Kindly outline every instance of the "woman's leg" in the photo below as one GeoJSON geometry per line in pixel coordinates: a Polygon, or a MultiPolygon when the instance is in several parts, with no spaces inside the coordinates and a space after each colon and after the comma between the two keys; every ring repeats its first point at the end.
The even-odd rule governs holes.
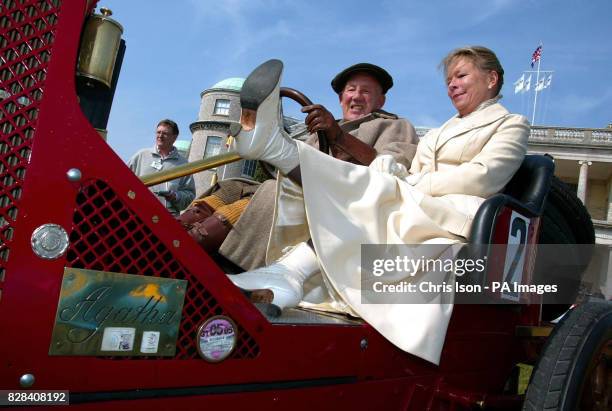
{"type": "Polygon", "coordinates": [[[236,151],[244,158],[262,160],[274,166],[286,175],[299,166],[298,150],[295,142],[287,135],[282,126],[282,112],[280,102],[280,84],[283,67],[282,62],[278,60],[269,60],[258,67],[248,76],[242,87],[240,95],[242,111],[239,127],[232,127],[232,133],[235,137],[235,143],[236,151]]]}
{"type": "MultiPolygon", "coordinates": [[[[301,186],[301,176],[297,144],[284,132],[282,125],[280,98],[280,82],[282,71],[282,63],[277,60],[271,60],[257,67],[244,82],[241,92],[241,101],[242,111],[239,132],[234,133],[236,150],[244,158],[257,159],[270,163],[295,182],[301,186]]],[[[319,271],[318,259],[312,247],[305,242],[298,244],[271,265],[229,277],[238,287],[248,290],[268,289],[274,293],[272,303],[280,308],[294,307],[301,301],[303,294],[303,284],[309,277],[319,271]]]]}
{"type": "Polygon", "coordinates": [[[271,290],[273,294],[272,303],[281,309],[297,306],[302,299],[304,282],[319,270],[318,260],[314,251],[305,241],[293,247],[274,263],[268,266],[240,274],[227,276],[235,285],[246,290],[260,290],[264,289],[271,290]]]}

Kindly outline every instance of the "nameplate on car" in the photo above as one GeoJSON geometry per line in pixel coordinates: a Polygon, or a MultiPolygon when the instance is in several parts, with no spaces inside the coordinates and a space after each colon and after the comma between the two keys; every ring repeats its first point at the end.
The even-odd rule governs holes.
{"type": "Polygon", "coordinates": [[[174,356],[187,284],[187,280],[182,280],[72,268],[65,267],[49,352],[50,355],[116,356],[174,356]]]}

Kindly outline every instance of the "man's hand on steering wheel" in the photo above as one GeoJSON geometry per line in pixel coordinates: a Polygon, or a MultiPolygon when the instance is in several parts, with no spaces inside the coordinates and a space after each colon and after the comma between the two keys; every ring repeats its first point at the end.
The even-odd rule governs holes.
{"type": "Polygon", "coordinates": [[[301,110],[304,113],[308,113],[305,122],[307,128],[310,133],[315,133],[318,131],[322,131],[326,133],[328,141],[330,145],[337,143],[337,141],[343,134],[343,132],[331,113],[322,105],[318,104],[303,106],[301,110]]]}

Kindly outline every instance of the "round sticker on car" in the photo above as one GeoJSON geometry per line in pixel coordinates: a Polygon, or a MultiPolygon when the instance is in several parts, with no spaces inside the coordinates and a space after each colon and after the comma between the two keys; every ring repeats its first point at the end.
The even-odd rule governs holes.
{"type": "Polygon", "coordinates": [[[198,350],[201,357],[210,362],[218,362],[228,358],[235,348],[237,339],[237,329],[235,324],[232,320],[225,316],[214,316],[207,320],[200,326],[197,334],[198,350]]]}

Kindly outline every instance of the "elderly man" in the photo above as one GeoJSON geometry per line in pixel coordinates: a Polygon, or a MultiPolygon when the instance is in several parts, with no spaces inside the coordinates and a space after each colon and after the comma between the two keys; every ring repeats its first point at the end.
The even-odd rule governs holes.
{"type": "Polygon", "coordinates": [[[308,114],[305,122],[311,135],[307,141],[314,145],[317,140],[316,131],[324,131],[328,138],[333,155],[337,158],[354,163],[369,164],[377,154],[391,154],[401,163],[408,167],[414,154],[417,141],[416,134],[411,124],[393,114],[382,111],[387,92],[393,85],[392,77],[382,68],[368,63],[361,63],[349,67],[338,74],[331,82],[333,90],[338,94],[343,116],[342,120],[336,121],[326,108],[318,104],[304,107],[302,111],[308,114]]]}
{"type": "MultiPolygon", "coordinates": [[[[170,169],[180,165],[184,164],[188,161],[179,154],[178,150],[173,145],[179,134],[179,129],[176,123],[169,119],[163,119],[157,124],[156,131],[156,142],[154,148],[146,148],[139,151],[128,161],[128,166],[136,175],[141,176],[170,169]]],[[[164,205],[172,215],[178,216],[179,212],[187,207],[195,197],[195,184],[192,176],[187,176],[151,187],[151,191],[156,194],[164,205]]]]}
{"type": "MultiPolygon", "coordinates": [[[[333,89],[338,95],[343,117],[338,122],[325,107],[319,104],[303,107],[302,111],[307,114],[304,130],[291,136],[298,137],[310,132],[305,141],[312,145],[318,146],[317,131],[324,131],[328,137],[332,153],[336,158],[358,164],[369,164],[377,154],[390,154],[399,163],[408,167],[414,155],[418,140],[413,126],[406,120],[381,110],[386,100],[386,94],[393,84],[392,78],[387,71],[373,64],[361,63],[347,68],[335,76],[331,83],[333,89]]],[[[274,180],[268,180],[256,189],[235,181],[220,182],[220,189],[200,200],[182,216],[184,225],[190,230],[190,234],[209,252],[217,249],[220,254],[243,269],[249,270],[265,265],[268,240],[272,225],[276,188],[274,180]],[[201,220],[192,225],[194,217],[201,220]]],[[[298,224],[306,218],[297,209],[297,214],[291,217],[298,224]]]]}

